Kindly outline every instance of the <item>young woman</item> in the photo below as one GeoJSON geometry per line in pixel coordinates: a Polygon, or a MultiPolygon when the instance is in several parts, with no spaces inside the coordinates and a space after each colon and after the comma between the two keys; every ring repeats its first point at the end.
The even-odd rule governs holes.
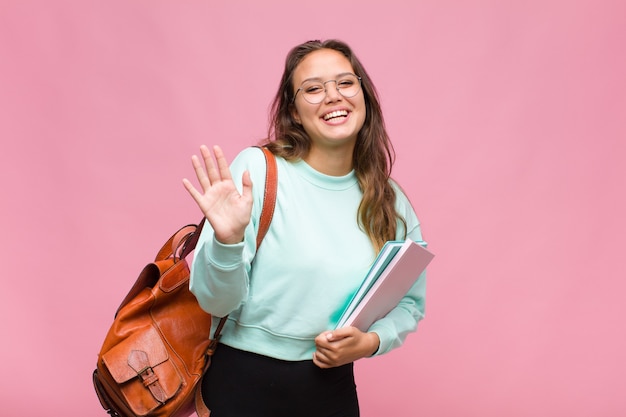
{"type": "Polygon", "coordinates": [[[258,148],[243,149],[229,167],[220,148],[201,147],[202,162],[196,155],[191,160],[202,190],[197,190],[186,178],[183,183],[207,219],[194,255],[190,286],[203,309],[216,317],[229,316],[211,366],[203,381],[204,398],[214,417],[255,416],[287,417],[359,416],[359,410],[353,371],[354,360],[385,353],[401,345],[408,333],[414,331],[424,312],[425,279],[418,280],[395,309],[364,332],[352,327],[334,329],[348,298],[354,293],[385,241],[405,238],[421,242],[420,224],[406,196],[390,178],[394,154],[385,127],[375,88],[362,65],[345,42],[333,41],[311,41],[294,47],[288,55],[280,86],[273,103],[269,137],[265,144],[276,156],[278,167],[278,189],[276,206],[271,226],[257,253],[255,239],[262,205],[265,179],[265,158],[258,148]]]}

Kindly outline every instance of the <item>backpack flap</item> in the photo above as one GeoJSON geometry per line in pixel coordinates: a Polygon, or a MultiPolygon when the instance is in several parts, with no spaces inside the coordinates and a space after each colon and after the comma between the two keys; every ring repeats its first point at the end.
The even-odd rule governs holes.
{"type": "Polygon", "coordinates": [[[169,357],[168,353],[156,329],[151,326],[148,330],[137,332],[102,355],[103,362],[120,389],[128,405],[136,415],[143,416],[166,402],[176,394],[182,384],[182,379],[169,357]]]}

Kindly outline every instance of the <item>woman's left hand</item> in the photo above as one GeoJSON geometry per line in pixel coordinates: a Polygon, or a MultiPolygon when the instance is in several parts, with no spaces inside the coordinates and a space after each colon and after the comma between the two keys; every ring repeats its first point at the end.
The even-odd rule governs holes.
{"type": "Polygon", "coordinates": [[[313,356],[313,361],[319,368],[328,368],[340,366],[374,354],[378,349],[380,341],[378,336],[375,332],[365,333],[354,327],[346,327],[324,332],[316,337],[315,342],[316,346],[316,350],[313,356]]]}

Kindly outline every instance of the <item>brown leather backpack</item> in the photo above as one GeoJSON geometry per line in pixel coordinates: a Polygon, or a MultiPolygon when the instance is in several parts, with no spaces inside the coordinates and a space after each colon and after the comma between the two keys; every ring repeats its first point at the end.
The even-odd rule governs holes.
{"type": "MultiPolygon", "coordinates": [[[[226,318],[221,318],[214,336],[210,337],[212,317],[201,309],[195,297],[189,290],[189,268],[185,258],[196,246],[205,219],[197,226],[193,225],[185,226],[172,235],[159,251],[154,262],[145,267],[116,312],[114,320],[104,340],[93,376],[94,387],[103,407],[111,416],[124,417],[181,417],[190,415],[194,410],[202,417],[210,415],[199,394],[200,380],[209,365],[226,318]]],[[[269,150],[262,148],[267,162],[265,194],[257,240],[257,249],[270,225],[276,199],[277,175],[276,161],[269,150]]]]}

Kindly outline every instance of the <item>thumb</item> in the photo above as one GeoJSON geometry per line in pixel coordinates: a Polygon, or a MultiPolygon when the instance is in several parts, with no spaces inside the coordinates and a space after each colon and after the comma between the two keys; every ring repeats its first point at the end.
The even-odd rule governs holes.
{"type": "Polygon", "coordinates": [[[340,329],[334,329],[336,330],[326,332],[324,335],[327,341],[331,342],[340,340],[345,338],[349,336],[350,334],[349,328],[344,328],[340,329]]]}
{"type": "Polygon", "coordinates": [[[252,194],[252,187],[253,185],[251,180],[249,171],[247,170],[243,172],[242,179],[242,196],[246,197],[247,198],[251,198],[252,194]]]}

